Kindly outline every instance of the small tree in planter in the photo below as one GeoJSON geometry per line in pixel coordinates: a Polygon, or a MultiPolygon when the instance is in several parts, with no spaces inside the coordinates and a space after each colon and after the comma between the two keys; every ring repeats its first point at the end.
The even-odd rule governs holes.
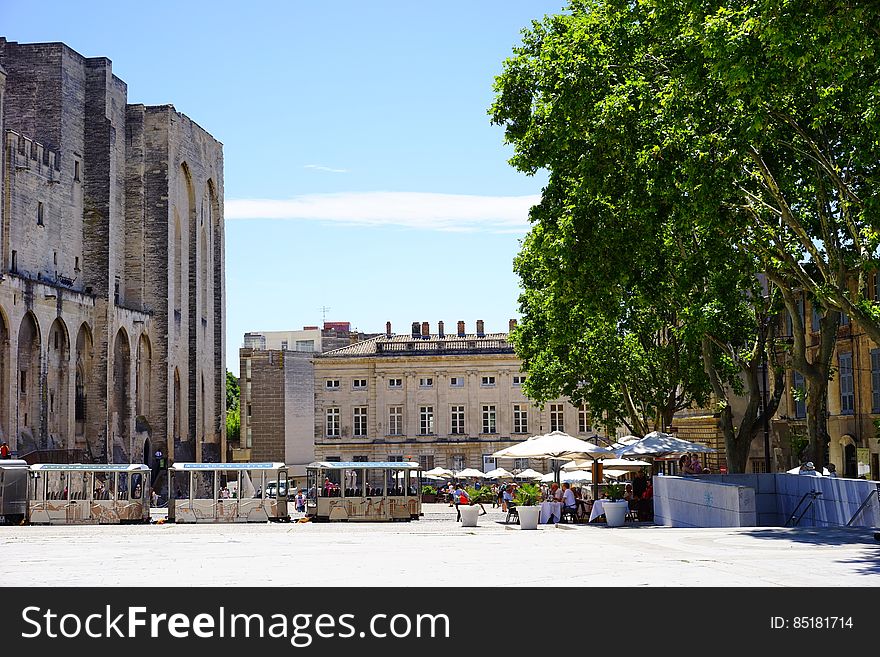
{"type": "Polygon", "coordinates": [[[421,490],[422,500],[423,503],[432,503],[436,501],[437,495],[437,490],[435,487],[428,485],[423,485],[421,490]]]}
{"type": "Polygon", "coordinates": [[[614,483],[608,485],[605,490],[608,501],[618,501],[622,500],[624,495],[625,489],[623,484],[618,483],[614,483]]]}
{"type": "Polygon", "coordinates": [[[537,529],[540,510],[537,503],[541,496],[541,489],[536,485],[527,483],[519,486],[514,495],[514,501],[519,519],[521,529],[537,529]]]}
{"type": "Polygon", "coordinates": [[[607,486],[605,490],[607,498],[603,504],[603,508],[608,526],[620,526],[624,524],[625,517],[628,506],[628,502],[624,501],[623,497],[625,489],[623,485],[618,483],[614,483],[607,486]]]}

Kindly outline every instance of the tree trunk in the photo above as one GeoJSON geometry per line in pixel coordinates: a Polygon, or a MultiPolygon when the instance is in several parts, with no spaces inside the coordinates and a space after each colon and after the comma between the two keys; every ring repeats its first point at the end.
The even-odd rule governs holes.
{"type": "Polygon", "coordinates": [[[825,453],[829,440],[827,425],[827,401],[828,379],[808,379],[807,384],[807,422],[809,443],[805,450],[805,454],[801,455],[801,462],[812,461],[820,473],[825,465],[825,453]]]}

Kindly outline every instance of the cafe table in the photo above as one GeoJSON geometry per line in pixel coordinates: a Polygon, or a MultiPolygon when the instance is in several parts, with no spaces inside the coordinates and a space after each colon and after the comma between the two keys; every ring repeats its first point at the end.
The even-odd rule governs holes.
{"type": "Polygon", "coordinates": [[[557,523],[561,520],[562,506],[563,506],[561,502],[545,501],[541,503],[539,519],[539,524],[545,524],[553,522],[557,523]]]}
{"type": "Polygon", "coordinates": [[[589,519],[589,522],[593,522],[592,521],[605,513],[603,506],[605,502],[611,500],[600,499],[596,499],[593,504],[589,519]]]}

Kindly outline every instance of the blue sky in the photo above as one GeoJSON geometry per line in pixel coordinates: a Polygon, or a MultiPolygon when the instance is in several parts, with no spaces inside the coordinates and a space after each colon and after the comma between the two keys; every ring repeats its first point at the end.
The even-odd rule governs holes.
{"type": "Polygon", "coordinates": [[[519,174],[506,163],[512,152],[503,145],[503,130],[490,124],[486,111],[493,99],[492,82],[531,20],[562,10],[563,0],[447,0],[443,2],[363,1],[215,2],[91,2],[2,0],[0,25],[6,38],[19,42],[63,41],[84,55],[111,58],[115,74],[127,82],[129,103],[173,104],[224,143],[228,370],[238,373],[238,349],[245,331],[296,329],[321,322],[325,306],[327,321],[349,321],[362,331],[381,331],[389,320],[397,333],[407,331],[412,321],[445,321],[448,328],[465,319],[469,330],[482,318],[488,331],[506,331],[508,319],[517,316],[518,281],[511,264],[528,226],[527,212],[547,179],[519,174]]]}

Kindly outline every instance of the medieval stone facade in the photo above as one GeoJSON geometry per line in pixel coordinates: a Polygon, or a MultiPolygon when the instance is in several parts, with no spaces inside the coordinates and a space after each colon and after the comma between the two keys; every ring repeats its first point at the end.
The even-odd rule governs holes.
{"type": "Polygon", "coordinates": [[[19,455],[49,449],[73,451],[86,460],[149,463],[156,450],[176,460],[221,460],[225,454],[225,432],[223,156],[221,143],[171,106],[128,105],[126,83],[113,75],[108,58],[86,58],[61,43],[20,44],[0,38],[0,133],[3,139],[0,239],[0,432],[19,455]]]}

